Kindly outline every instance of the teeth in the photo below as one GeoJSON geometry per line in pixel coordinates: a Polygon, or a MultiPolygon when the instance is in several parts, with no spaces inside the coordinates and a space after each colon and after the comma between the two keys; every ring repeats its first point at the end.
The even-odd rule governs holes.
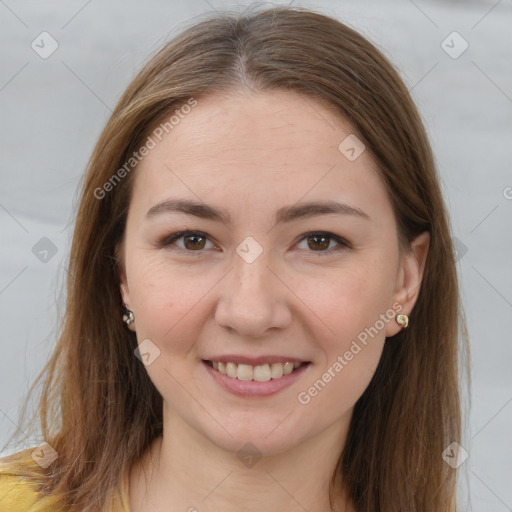
{"type": "Polygon", "coordinates": [[[271,366],[271,377],[274,379],[280,378],[283,374],[283,365],[280,363],[273,363],[271,366]]]}
{"type": "Polygon", "coordinates": [[[226,375],[232,378],[237,378],[237,365],[233,364],[235,363],[228,362],[226,365],[226,375]]]}
{"type": "Polygon", "coordinates": [[[292,363],[293,362],[265,364],[255,366],[244,364],[238,364],[231,362],[209,362],[210,366],[211,366],[222,374],[232,378],[237,378],[246,381],[252,380],[260,382],[265,382],[274,379],[280,378],[284,375],[288,375],[301,366],[302,363],[298,362],[292,363]]]}
{"type": "Polygon", "coordinates": [[[294,364],[289,362],[286,362],[283,366],[283,372],[285,375],[288,374],[292,373],[292,372],[294,369],[294,364]]]}
{"type": "Polygon", "coordinates": [[[271,380],[271,373],[270,368],[268,364],[264,364],[264,365],[255,366],[254,368],[253,375],[253,379],[256,381],[263,382],[271,380]]]}
{"type": "MultiPolygon", "coordinates": [[[[243,364],[239,364],[236,371],[236,377],[240,380],[252,380],[253,378],[253,367],[249,365],[243,364]]],[[[231,365],[236,366],[234,363],[228,363],[228,365],[231,365]]],[[[230,375],[228,374],[228,376],[232,376],[230,375]]]]}

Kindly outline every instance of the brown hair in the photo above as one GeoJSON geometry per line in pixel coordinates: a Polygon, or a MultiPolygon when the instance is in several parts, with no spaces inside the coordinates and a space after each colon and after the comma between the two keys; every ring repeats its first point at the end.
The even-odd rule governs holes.
{"type": "MultiPolygon", "coordinates": [[[[38,413],[42,436],[58,453],[58,459],[46,470],[41,496],[37,510],[58,502],[72,511],[101,511],[108,493],[117,485],[122,469],[139,458],[162,431],[162,398],[133,352],[137,345],[136,337],[122,322],[116,247],[122,239],[135,171],[129,172],[100,200],[95,193],[126,163],[161,119],[192,98],[199,100],[210,93],[246,87],[256,91],[291,90],[321,102],[349,120],[377,163],[394,208],[400,240],[406,244],[423,231],[431,233],[422,286],[408,327],[386,343],[376,373],[355,406],[346,444],[338,465],[357,512],[442,512],[455,510],[456,473],[440,456],[449,443],[461,440],[461,421],[459,385],[459,319],[463,319],[450,229],[431,149],[420,117],[405,85],[391,64],[369,41],[339,21],[304,8],[277,7],[244,14],[225,12],[197,22],[168,43],[145,65],[123,94],[96,145],[85,175],[70,255],[65,316],[54,353],[30,390],[45,376],[38,413]]],[[[468,352],[464,321],[461,348],[468,352]]]]}

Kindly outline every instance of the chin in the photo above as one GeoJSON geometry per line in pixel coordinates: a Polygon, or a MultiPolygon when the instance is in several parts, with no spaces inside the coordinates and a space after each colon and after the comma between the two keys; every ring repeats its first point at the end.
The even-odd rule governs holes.
{"type": "Polygon", "coordinates": [[[225,439],[210,439],[215,443],[218,448],[235,454],[243,461],[245,457],[253,457],[256,459],[265,456],[277,455],[287,451],[296,447],[299,443],[288,437],[276,436],[268,436],[268,432],[255,432],[251,435],[247,434],[241,435],[234,435],[233,438],[225,439]]]}
{"type": "Polygon", "coordinates": [[[197,431],[220,449],[242,456],[244,451],[255,452],[256,456],[276,455],[300,445],[302,436],[293,422],[288,422],[287,415],[280,414],[278,421],[274,416],[263,419],[261,413],[256,420],[254,413],[243,417],[243,414],[235,414],[228,425],[227,421],[221,428],[213,421],[197,431]],[[213,428],[213,423],[219,428],[213,428]]]}

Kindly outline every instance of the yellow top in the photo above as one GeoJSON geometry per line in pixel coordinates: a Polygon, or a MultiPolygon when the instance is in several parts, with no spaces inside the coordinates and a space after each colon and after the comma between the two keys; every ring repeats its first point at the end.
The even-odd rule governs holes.
{"type": "MultiPolygon", "coordinates": [[[[37,504],[39,496],[34,484],[14,470],[14,467],[19,467],[20,462],[25,463],[32,468],[34,467],[34,460],[31,455],[34,449],[27,449],[12,455],[19,457],[16,462],[6,461],[0,459],[0,512],[64,512],[64,510],[52,507],[51,511],[38,509],[37,504]]],[[[120,486],[109,498],[104,512],[130,512],[128,497],[128,473],[124,470],[120,482],[120,486]]]]}

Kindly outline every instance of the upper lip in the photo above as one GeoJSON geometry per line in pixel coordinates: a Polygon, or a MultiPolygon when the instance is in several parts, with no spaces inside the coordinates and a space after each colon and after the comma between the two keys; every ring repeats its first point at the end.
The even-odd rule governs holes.
{"type": "Polygon", "coordinates": [[[238,354],[228,354],[226,355],[217,355],[209,357],[204,360],[215,362],[222,362],[226,363],[230,362],[238,364],[245,364],[255,366],[262,365],[266,363],[270,364],[275,363],[283,363],[289,362],[293,363],[298,362],[303,363],[308,362],[295,357],[271,355],[266,355],[255,357],[251,357],[238,354]]]}

